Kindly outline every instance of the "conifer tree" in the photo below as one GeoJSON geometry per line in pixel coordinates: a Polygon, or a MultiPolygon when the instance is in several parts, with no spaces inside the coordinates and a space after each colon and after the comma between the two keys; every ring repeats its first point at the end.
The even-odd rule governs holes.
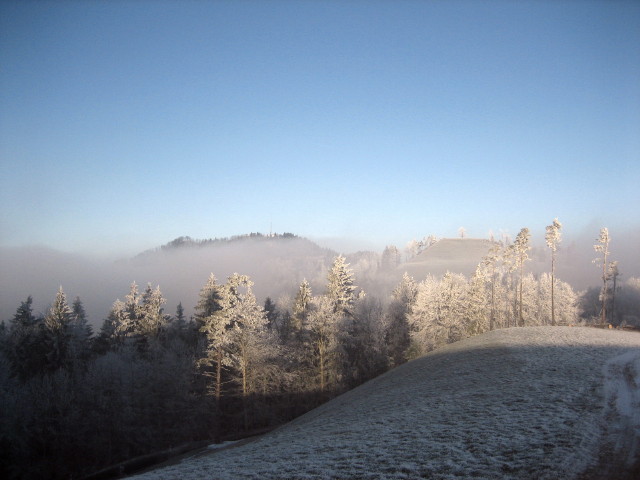
{"type": "Polygon", "coordinates": [[[248,276],[234,274],[228,278],[225,289],[230,298],[226,299],[224,315],[228,318],[228,322],[232,327],[229,333],[229,347],[232,353],[232,359],[239,369],[243,396],[247,396],[249,392],[249,377],[252,364],[259,355],[259,338],[266,328],[267,320],[265,312],[257,303],[251,289],[253,284],[248,276]]]}
{"type": "Polygon", "coordinates": [[[610,238],[608,229],[605,227],[600,230],[600,234],[593,249],[602,256],[593,260],[593,263],[602,265],[602,279],[603,285],[600,296],[601,304],[601,323],[606,325],[607,321],[606,307],[608,294],[608,284],[610,277],[608,269],[608,258],[610,254],[609,249],[610,238]]]}
{"type": "Polygon", "coordinates": [[[620,275],[618,265],[618,261],[612,261],[609,265],[609,276],[612,281],[611,298],[611,316],[612,322],[616,325],[620,324],[619,323],[616,318],[616,306],[615,299],[616,301],[617,284],[617,280],[620,275]]]}
{"type": "Polygon", "coordinates": [[[355,300],[355,291],[357,288],[354,284],[354,276],[352,271],[346,261],[345,257],[340,255],[334,258],[333,264],[329,272],[328,276],[327,295],[334,306],[334,311],[348,313],[355,300]]]}
{"type": "Polygon", "coordinates": [[[157,338],[161,330],[166,324],[163,305],[167,302],[160,290],[159,285],[154,290],[149,283],[142,297],[142,301],[140,310],[139,323],[136,333],[145,337],[157,338]]]}
{"type": "Polygon", "coordinates": [[[21,303],[10,323],[7,338],[7,356],[10,362],[12,373],[23,381],[44,369],[45,353],[43,338],[44,334],[43,319],[36,317],[33,313],[33,299],[31,295],[21,303]]]}
{"type": "Polygon", "coordinates": [[[384,271],[391,271],[395,270],[397,266],[401,263],[401,255],[397,247],[393,245],[390,245],[385,247],[382,255],[380,267],[384,271]]]}
{"type": "Polygon", "coordinates": [[[494,330],[496,327],[496,290],[498,279],[498,262],[500,261],[502,248],[501,244],[494,242],[489,251],[482,260],[481,263],[482,270],[486,280],[490,283],[490,298],[489,302],[490,306],[489,325],[489,330],[494,330]]]}
{"type": "Polygon", "coordinates": [[[479,264],[469,282],[468,291],[468,297],[466,303],[466,330],[469,335],[478,335],[490,329],[490,321],[487,314],[487,294],[486,290],[487,276],[487,271],[483,268],[482,264],[479,264]]]}
{"type": "Polygon", "coordinates": [[[125,302],[118,299],[114,303],[107,318],[102,326],[100,335],[108,340],[110,347],[118,347],[123,345],[125,340],[131,329],[131,325],[129,313],[127,310],[125,302]]]}
{"type": "Polygon", "coordinates": [[[337,380],[338,350],[339,346],[338,339],[338,328],[341,312],[336,311],[334,300],[327,295],[313,298],[313,306],[308,317],[309,344],[310,344],[313,361],[317,374],[319,391],[325,391],[332,379],[337,380]]]}
{"type": "Polygon", "coordinates": [[[63,289],[60,287],[57,293],[53,304],[44,318],[44,323],[47,341],[47,358],[50,370],[54,371],[62,367],[66,366],[69,359],[69,346],[71,337],[70,326],[72,319],[73,313],[67,302],[63,289]]]}
{"type": "Polygon", "coordinates": [[[140,304],[141,299],[136,282],[135,281],[131,283],[129,294],[125,296],[124,308],[125,310],[125,323],[123,326],[125,333],[130,336],[136,334],[140,329],[140,325],[139,325],[143,315],[142,308],[140,304]]]}
{"type": "Polygon", "coordinates": [[[300,285],[294,301],[293,310],[294,329],[299,333],[305,326],[309,311],[310,303],[312,300],[312,293],[311,288],[307,280],[305,278],[300,285]]]}
{"type": "Polygon", "coordinates": [[[71,331],[71,354],[75,362],[86,363],[90,355],[91,345],[92,328],[88,321],[83,304],[79,297],[76,297],[71,308],[72,312],[71,331]]]}
{"type": "Polygon", "coordinates": [[[406,271],[402,277],[401,281],[392,292],[392,296],[393,300],[400,302],[408,307],[410,307],[414,302],[418,291],[418,287],[414,279],[406,271]]]}
{"type": "Polygon", "coordinates": [[[561,241],[561,231],[562,226],[556,217],[552,224],[546,227],[546,232],[545,239],[548,247],[551,251],[551,325],[556,325],[555,308],[555,270],[556,252],[561,241]]]}
{"type": "Polygon", "coordinates": [[[140,304],[140,295],[138,291],[137,283],[133,282],[130,287],[129,293],[125,297],[125,302],[118,299],[114,302],[107,318],[102,326],[100,336],[104,338],[108,338],[111,346],[122,346],[126,338],[134,335],[139,331],[142,314],[142,308],[140,304]]]}
{"type": "Polygon", "coordinates": [[[175,320],[180,327],[182,327],[186,322],[184,313],[184,309],[181,302],[177,305],[176,310],[175,320]]]}
{"type": "Polygon", "coordinates": [[[231,326],[228,318],[224,316],[223,311],[225,299],[223,289],[218,283],[212,272],[207,282],[200,291],[200,297],[195,309],[195,318],[199,331],[205,335],[205,353],[200,359],[200,366],[215,366],[213,391],[218,409],[220,404],[222,381],[222,370],[226,355],[225,348],[228,342],[228,331],[231,326]]]}
{"type": "Polygon", "coordinates": [[[523,290],[524,268],[524,264],[528,259],[529,261],[528,252],[531,248],[529,244],[530,236],[529,229],[525,227],[519,232],[513,244],[516,266],[519,273],[519,291],[518,326],[524,326],[523,307],[523,290]]]}
{"type": "Polygon", "coordinates": [[[267,317],[267,328],[271,330],[272,329],[278,331],[281,329],[278,323],[279,319],[279,313],[275,304],[270,297],[266,297],[263,308],[265,313],[267,317]]]}
{"type": "Polygon", "coordinates": [[[389,354],[389,360],[392,366],[396,366],[403,363],[407,360],[406,355],[410,345],[410,338],[408,316],[410,313],[416,298],[418,290],[415,280],[405,272],[401,281],[392,292],[392,300],[388,307],[388,323],[386,335],[386,341],[389,354]]]}

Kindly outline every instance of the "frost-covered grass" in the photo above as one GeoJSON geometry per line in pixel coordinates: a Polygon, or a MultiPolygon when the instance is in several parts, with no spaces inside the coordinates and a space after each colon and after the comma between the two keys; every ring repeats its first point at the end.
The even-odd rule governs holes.
{"type": "Polygon", "coordinates": [[[571,479],[588,470],[595,477],[604,470],[597,462],[608,461],[618,466],[638,458],[640,433],[640,333],[565,327],[535,327],[501,330],[450,345],[389,372],[331,401],[281,428],[250,443],[197,458],[137,477],[159,479],[287,479],[357,478],[361,479],[404,478],[571,479]]]}

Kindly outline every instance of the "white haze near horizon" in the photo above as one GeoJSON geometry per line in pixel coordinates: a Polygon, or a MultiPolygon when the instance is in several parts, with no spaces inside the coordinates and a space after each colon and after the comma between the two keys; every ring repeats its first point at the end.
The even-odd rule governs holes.
{"type": "MultiPolygon", "coordinates": [[[[221,284],[227,276],[235,272],[250,275],[255,284],[253,289],[258,301],[261,305],[267,296],[277,301],[283,295],[293,297],[302,278],[310,280],[314,294],[322,294],[326,278],[326,266],[333,252],[324,248],[326,258],[304,259],[303,247],[291,245],[279,249],[279,254],[289,257],[287,261],[273,258],[273,248],[257,241],[248,248],[246,243],[210,246],[210,254],[203,257],[201,249],[184,248],[145,258],[114,259],[101,256],[62,252],[45,247],[0,247],[0,321],[10,321],[22,301],[31,295],[34,301],[34,313],[44,315],[50,306],[59,287],[62,286],[70,304],[77,295],[82,300],[91,323],[97,329],[106,317],[114,301],[126,297],[132,282],[136,282],[141,293],[149,283],[154,288],[159,285],[166,300],[165,313],[174,315],[178,303],[182,303],[187,317],[192,314],[200,289],[212,272],[221,284]]],[[[563,239],[558,257],[558,277],[580,290],[601,284],[599,270],[591,261],[596,257],[593,247],[596,232],[563,239]]],[[[626,232],[612,232],[610,260],[618,260],[622,280],[640,276],[640,227],[626,232]]],[[[549,253],[543,243],[534,240],[530,269],[535,272],[544,270],[549,253]]],[[[356,246],[352,241],[335,239],[323,245],[356,246]]],[[[383,284],[373,294],[384,295],[391,292],[392,284],[383,284]]],[[[338,253],[349,254],[337,249],[338,253]]]]}

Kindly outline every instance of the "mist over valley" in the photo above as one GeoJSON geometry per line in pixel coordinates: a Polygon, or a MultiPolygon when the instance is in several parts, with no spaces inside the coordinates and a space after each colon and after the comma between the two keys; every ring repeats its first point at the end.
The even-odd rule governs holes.
{"type": "MultiPolygon", "coordinates": [[[[291,300],[304,278],[309,282],[314,294],[324,294],[328,270],[333,259],[340,254],[344,254],[354,273],[357,285],[366,293],[386,301],[405,271],[420,282],[428,275],[440,277],[448,271],[470,277],[490,247],[491,240],[472,238],[437,238],[428,236],[396,246],[397,254],[392,258],[385,258],[385,251],[363,251],[341,252],[320,245],[312,240],[289,233],[272,235],[255,233],[224,238],[199,240],[184,236],[127,258],[111,259],[83,254],[65,252],[45,247],[0,247],[0,320],[9,320],[21,302],[31,295],[34,301],[34,312],[45,315],[60,285],[71,299],[79,297],[84,304],[91,324],[98,328],[117,299],[123,299],[133,281],[142,289],[148,284],[160,287],[167,301],[164,313],[173,315],[179,302],[184,307],[187,318],[191,316],[201,288],[211,272],[222,282],[233,273],[247,274],[254,283],[253,290],[260,303],[267,298],[291,300]],[[429,249],[425,245],[429,237],[435,242],[429,249]],[[422,241],[418,251],[414,248],[422,241]]],[[[558,254],[558,276],[579,291],[600,284],[598,270],[592,262],[596,255],[593,251],[596,232],[564,240],[558,254]]],[[[632,230],[613,237],[612,255],[619,263],[623,279],[640,276],[640,230],[632,230]]],[[[542,233],[534,232],[527,271],[538,274],[549,270],[549,252],[542,242],[542,233]]]]}

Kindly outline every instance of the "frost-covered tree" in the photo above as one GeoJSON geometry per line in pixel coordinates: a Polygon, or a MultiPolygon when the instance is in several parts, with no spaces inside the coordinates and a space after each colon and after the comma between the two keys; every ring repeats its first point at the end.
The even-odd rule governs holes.
{"type": "Polygon", "coordinates": [[[279,332],[281,329],[279,312],[276,304],[270,297],[266,297],[263,307],[265,313],[267,318],[267,328],[271,330],[272,329],[279,332]]]}
{"type": "Polygon", "coordinates": [[[545,237],[546,243],[551,252],[551,325],[556,325],[555,310],[555,271],[556,253],[558,249],[558,246],[561,241],[561,230],[562,226],[556,217],[552,223],[552,224],[546,227],[546,233],[545,237]]]}
{"type": "Polygon", "coordinates": [[[157,338],[161,331],[167,324],[167,319],[164,313],[164,305],[166,301],[161,292],[158,285],[154,290],[149,283],[142,296],[139,320],[136,330],[136,333],[145,337],[157,338]]]}
{"type": "Polygon", "coordinates": [[[340,321],[342,317],[341,312],[336,311],[334,300],[325,294],[324,296],[314,297],[308,318],[308,341],[311,351],[312,363],[316,372],[320,391],[325,391],[328,385],[337,381],[337,370],[340,345],[338,341],[340,321]]]}
{"type": "Polygon", "coordinates": [[[126,338],[131,337],[136,333],[142,313],[142,308],[140,304],[141,297],[139,293],[137,284],[133,282],[130,287],[130,291],[125,297],[124,302],[119,299],[115,301],[101,330],[100,336],[104,338],[108,338],[111,346],[119,346],[123,345],[126,338]]]}
{"type": "Polygon", "coordinates": [[[491,313],[488,307],[490,299],[487,293],[488,272],[483,268],[482,264],[479,264],[469,282],[467,296],[465,304],[465,325],[466,333],[470,335],[478,335],[490,329],[490,317],[491,313]]]}
{"type": "Polygon", "coordinates": [[[295,331],[300,332],[305,326],[307,318],[309,314],[310,304],[312,300],[312,291],[308,281],[304,278],[300,285],[293,304],[293,327],[295,331]]]}
{"type": "Polygon", "coordinates": [[[344,256],[339,255],[335,257],[331,268],[328,274],[327,295],[330,300],[333,303],[335,312],[348,312],[352,306],[356,298],[355,291],[357,288],[354,284],[354,276],[344,256]]]}
{"type": "Polygon", "coordinates": [[[70,327],[72,319],[73,313],[67,302],[63,289],[60,287],[57,293],[53,304],[45,316],[44,321],[47,343],[47,358],[49,369],[54,371],[61,367],[66,366],[69,360],[69,348],[71,336],[70,327]]]}
{"type": "Polygon", "coordinates": [[[75,362],[81,365],[85,363],[89,358],[91,354],[91,338],[93,333],[91,325],[89,324],[83,304],[79,297],[76,297],[71,307],[72,313],[72,318],[70,324],[70,332],[71,336],[70,347],[71,355],[75,362]]]}
{"type": "Polygon", "coordinates": [[[129,293],[125,297],[124,307],[126,314],[126,325],[122,326],[127,330],[125,330],[128,335],[133,335],[137,331],[139,322],[142,315],[142,308],[140,304],[141,296],[138,290],[138,286],[135,281],[131,284],[129,293]]]}
{"type": "Polygon", "coordinates": [[[407,243],[404,249],[406,260],[409,260],[417,256],[420,252],[420,244],[417,240],[413,239],[407,243]]]}
{"type": "Polygon", "coordinates": [[[131,322],[129,313],[124,302],[118,299],[114,303],[109,313],[107,320],[103,326],[101,333],[108,336],[111,340],[113,345],[119,346],[123,344],[125,339],[129,333],[131,328],[131,322]]]}
{"type": "Polygon", "coordinates": [[[607,305],[608,284],[610,277],[608,269],[608,258],[610,254],[609,249],[610,238],[608,229],[605,227],[600,230],[600,234],[594,245],[594,249],[600,256],[593,260],[593,263],[602,266],[602,279],[603,285],[600,296],[601,304],[601,324],[607,324],[606,304],[607,305]]]}
{"type": "Polygon", "coordinates": [[[155,290],[149,284],[142,296],[138,291],[138,285],[133,281],[124,302],[118,299],[114,303],[108,317],[103,324],[99,337],[99,344],[103,344],[101,349],[118,347],[131,342],[135,343],[140,352],[145,352],[148,347],[148,339],[157,338],[163,326],[167,323],[167,319],[163,312],[163,306],[166,301],[163,296],[158,286],[155,290]]]}
{"type": "Polygon", "coordinates": [[[229,278],[225,288],[226,294],[234,297],[226,299],[224,304],[226,308],[222,310],[227,318],[231,328],[228,334],[229,340],[229,349],[232,362],[237,368],[239,372],[239,380],[243,397],[247,396],[255,389],[255,385],[252,381],[252,376],[259,366],[269,359],[269,346],[266,341],[267,333],[267,317],[265,311],[257,303],[251,289],[253,283],[248,276],[234,274],[229,278]]]}
{"type": "Polygon", "coordinates": [[[523,305],[523,290],[524,268],[525,262],[529,259],[528,252],[531,248],[529,243],[530,239],[530,233],[527,227],[521,229],[516,238],[512,244],[516,267],[519,273],[518,277],[519,281],[518,286],[519,290],[518,297],[519,295],[518,306],[519,304],[518,313],[518,326],[524,326],[523,305]]]}
{"type": "Polygon", "coordinates": [[[206,283],[200,291],[198,302],[194,310],[194,317],[198,325],[202,326],[206,318],[212,315],[223,308],[222,305],[222,286],[218,284],[215,275],[211,273],[206,283]]]}
{"type": "Polygon", "coordinates": [[[397,247],[393,245],[390,245],[385,247],[382,255],[380,268],[384,271],[392,271],[396,269],[401,262],[401,256],[400,252],[397,247]]]}
{"type": "Polygon", "coordinates": [[[550,304],[548,300],[550,297],[549,281],[549,276],[545,274],[540,277],[545,279],[544,284],[535,278],[533,274],[529,273],[522,278],[522,296],[520,306],[522,309],[523,317],[527,319],[527,325],[532,326],[549,324],[550,316],[550,304]]]}
{"type": "Polygon", "coordinates": [[[407,306],[411,306],[414,302],[418,292],[418,286],[413,277],[412,277],[406,272],[405,272],[399,284],[395,288],[392,293],[392,299],[401,303],[407,306]]]}
{"type": "Polygon", "coordinates": [[[578,302],[579,296],[573,289],[570,284],[557,279],[555,283],[556,307],[556,321],[558,325],[572,325],[577,322],[579,313],[578,302]]]}
{"type": "Polygon", "coordinates": [[[512,242],[511,244],[505,242],[502,252],[501,265],[503,272],[503,278],[504,294],[502,298],[502,310],[504,313],[505,327],[516,326],[518,317],[518,297],[517,264],[515,246],[512,242]]]}
{"type": "Polygon", "coordinates": [[[356,386],[384,372],[388,366],[385,338],[386,325],[384,319],[384,310],[380,301],[372,297],[366,296],[360,298],[355,302],[352,317],[346,332],[341,332],[341,339],[345,352],[345,363],[344,376],[348,385],[356,386]]]}
{"type": "Polygon", "coordinates": [[[489,330],[492,330],[496,328],[496,319],[497,315],[496,300],[496,291],[498,287],[499,277],[499,263],[501,259],[502,251],[502,246],[498,243],[493,243],[488,253],[482,258],[480,265],[482,274],[490,286],[489,291],[490,295],[489,302],[490,307],[489,322],[489,330]]]}
{"type": "Polygon", "coordinates": [[[387,323],[386,340],[390,366],[396,366],[402,364],[407,360],[406,355],[411,342],[409,327],[408,316],[415,301],[418,290],[417,284],[414,279],[405,272],[400,283],[396,287],[392,293],[392,299],[387,309],[387,323]]]}
{"type": "Polygon", "coordinates": [[[227,355],[226,348],[229,342],[228,331],[232,327],[230,319],[223,311],[229,304],[224,288],[218,284],[213,272],[200,292],[199,300],[195,308],[195,318],[198,329],[205,337],[205,343],[203,355],[199,359],[200,366],[205,368],[205,375],[214,377],[213,393],[218,409],[222,390],[222,371],[227,355]],[[214,367],[214,372],[210,373],[205,367],[214,367]]]}
{"type": "Polygon", "coordinates": [[[409,318],[409,323],[411,327],[412,347],[411,357],[416,357],[433,349],[440,345],[456,341],[464,337],[464,323],[467,288],[467,281],[463,275],[447,272],[440,281],[431,275],[418,284],[418,293],[409,318]]]}

